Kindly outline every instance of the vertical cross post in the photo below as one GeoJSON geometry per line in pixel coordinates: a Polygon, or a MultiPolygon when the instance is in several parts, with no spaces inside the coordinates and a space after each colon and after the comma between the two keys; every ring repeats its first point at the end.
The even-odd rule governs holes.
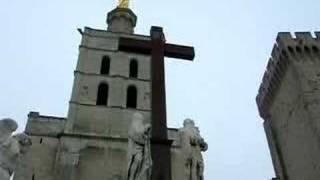
{"type": "Polygon", "coordinates": [[[150,33],[151,40],[141,40],[125,37],[121,37],[119,41],[119,50],[131,53],[136,53],[140,54],[151,55],[151,89],[152,93],[151,97],[152,113],[151,111],[152,127],[151,150],[153,163],[152,170],[152,180],[171,180],[171,152],[170,150],[172,141],[168,139],[167,127],[166,110],[165,74],[165,65],[164,58],[167,57],[189,60],[193,60],[195,55],[193,47],[184,46],[166,43],[165,36],[161,27],[152,27],[150,33]]]}
{"type": "Polygon", "coordinates": [[[168,140],[167,130],[166,107],[165,77],[165,65],[164,61],[165,51],[165,37],[163,31],[161,27],[152,27],[150,32],[151,36],[151,48],[152,60],[151,64],[152,76],[152,143],[151,150],[153,162],[152,175],[152,180],[171,180],[171,157],[170,148],[172,142],[168,140]]]}
{"type": "Polygon", "coordinates": [[[165,80],[165,65],[164,61],[165,45],[165,37],[162,28],[158,27],[152,27],[151,32],[151,42],[152,50],[151,52],[152,60],[151,64],[152,78],[152,127],[154,127],[152,130],[152,137],[155,139],[167,139],[167,131],[166,108],[166,103],[165,80]]]}

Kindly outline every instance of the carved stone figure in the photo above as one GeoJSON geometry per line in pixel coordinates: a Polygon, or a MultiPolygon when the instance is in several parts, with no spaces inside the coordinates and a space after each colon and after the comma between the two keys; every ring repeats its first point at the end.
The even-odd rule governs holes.
{"type": "Polygon", "coordinates": [[[204,164],[202,156],[202,152],[207,150],[208,149],[208,145],[207,144],[201,136],[198,127],[195,126],[194,121],[190,119],[186,119],[184,122],[184,127],[180,129],[179,128],[179,133],[182,151],[183,158],[185,163],[185,178],[183,179],[190,180],[203,180],[204,164]]]}
{"type": "Polygon", "coordinates": [[[151,157],[150,142],[150,134],[151,128],[150,124],[145,124],[143,115],[139,113],[134,113],[132,121],[131,126],[129,129],[129,142],[128,153],[129,157],[128,170],[128,176],[127,180],[150,180],[151,176],[152,161],[151,157]]]}
{"type": "Polygon", "coordinates": [[[27,148],[27,147],[31,145],[31,140],[27,135],[23,134],[18,134],[14,136],[12,136],[12,134],[18,127],[17,123],[14,120],[10,119],[2,119],[4,120],[0,120],[0,179],[3,180],[9,180],[12,175],[14,172],[19,159],[19,155],[26,152],[27,148]]]}
{"type": "Polygon", "coordinates": [[[196,137],[196,145],[195,149],[196,167],[196,174],[197,180],[203,180],[204,178],[203,173],[204,175],[204,163],[202,155],[202,151],[203,152],[207,151],[208,147],[207,143],[206,143],[202,137],[201,137],[199,128],[197,127],[195,127],[196,137]]]}

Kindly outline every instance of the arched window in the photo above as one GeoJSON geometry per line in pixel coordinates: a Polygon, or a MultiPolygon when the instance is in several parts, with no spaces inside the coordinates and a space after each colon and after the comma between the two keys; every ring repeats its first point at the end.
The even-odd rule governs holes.
{"type": "Polygon", "coordinates": [[[137,60],[133,59],[130,61],[130,66],[129,77],[136,78],[138,77],[138,64],[137,60]]]}
{"type": "Polygon", "coordinates": [[[137,108],[137,90],[135,86],[129,86],[127,90],[127,108],[137,108]]]}
{"type": "Polygon", "coordinates": [[[102,58],[101,67],[100,73],[103,74],[109,74],[110,68],[110,60],[109,56],[105,56],[102,58]]]}
{"type": "Polygon", "coordinates": [[[97,97],[96,105],[107,105],[108,99],[108,93],[109,89],[108,84],[104,83],[101,83],[98,88],[98,92],[97,97]]]}

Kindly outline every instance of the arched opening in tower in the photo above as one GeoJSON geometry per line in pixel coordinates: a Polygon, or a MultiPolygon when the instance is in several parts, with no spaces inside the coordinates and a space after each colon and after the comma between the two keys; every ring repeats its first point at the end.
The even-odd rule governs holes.
{"type": "Polygon", "coordinates": [[[135,86],[129,86],[127,90],[127,108],[137,108],[137,90],[135,86]]]}
{"type": "Polygon", "coordinates": [[[102,58],[101,67],[100,73],[104,75],[105,75],[109,74],[110,68],[110,58],[109,56],[105,56],[102,58]]]}
{"type": "Polygon", "coordinates": [[[138,76],[138,64],[137,60],[133,59],[130,61],[130,70],[129,77],[133,78],[137,78],[138,76]]]}
{"type": "Polygon", "coordinates": [[[98,92],[96,105],[105,105],[106,107],[108,100],[108,93],[109,89],[108,84],[104,83],[101,83],[98,88],[98,92]]]}

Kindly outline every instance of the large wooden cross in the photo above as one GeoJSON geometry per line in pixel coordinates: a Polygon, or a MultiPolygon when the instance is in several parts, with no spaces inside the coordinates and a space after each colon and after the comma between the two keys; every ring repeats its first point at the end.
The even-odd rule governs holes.
{"type": "Polygon", "coordinates": [[[192,47],[170,44],[166,44],[165,36],[161,27],[152,27],[150,33],[151,41],[147,40],[139,40],[131,38],[120,38],[119,43],[119,50],[132,53],[151,55],[151,65],[152,95],[151,99],[152,111],[151,117],[152,119],[152,129],[151,150],[153,163],[152,174],[152,180],[171,180],[171,162],[170,149],[172,142],[168,140],[167,128],[166,109],[165,77],[165,72],[164,57],[168,57],[189,60],[193,60],[195,56],[194,48],[192,47]]]}

